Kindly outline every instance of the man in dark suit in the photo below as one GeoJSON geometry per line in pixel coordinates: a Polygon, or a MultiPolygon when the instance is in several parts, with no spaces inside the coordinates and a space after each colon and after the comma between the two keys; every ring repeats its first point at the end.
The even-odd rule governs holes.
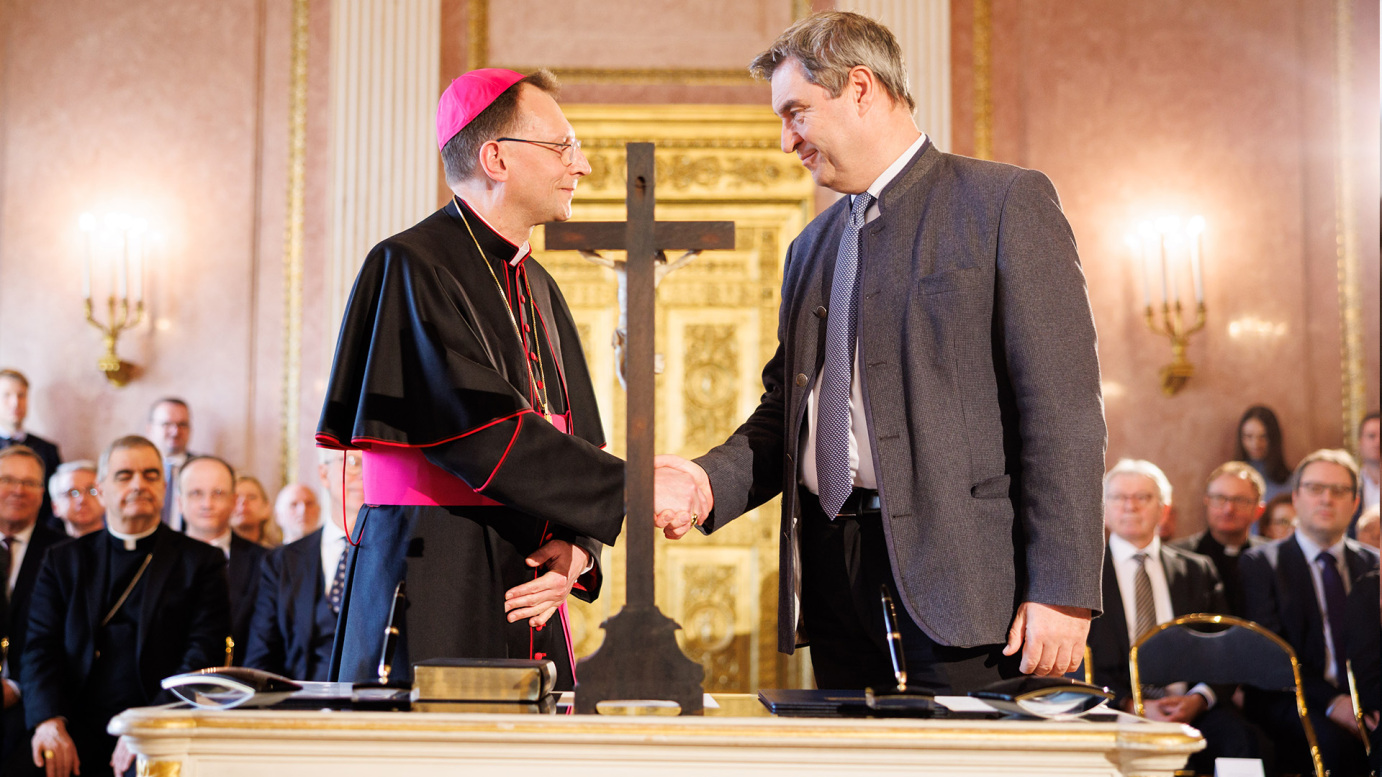
{"type": "Polygon", "coordinates": [[[163,459],[168,493],[162,510],[161,521],[179,531],[185,530],[180,512],[180,471],[187,461],[196,455],[189,452],[188,447],[191,431],[190,408],[185,400],[175,397],[164,397],[155,401],[150,407],[146,431],[147,437],[157,445],[163,459]]]}
{"type": "Polygon", "coordinates": [[[18,749],[24,758],[28,742],[19,692],[31,594],[44,556],[48,548],[64,540],[65,536],[38,523],[45,465],[34,451],[25,446],[16,445],[0,450],[0,576],[5,582],[5,595],[0,598],[0,643],[3,647],[4,671],[3,688],[4,698],[3,731],[0,735],[0,765],[7,763],[11,753],[18,749]]]}
{"type": "Polygon", "coordinates": [[[1244,595],[1238,565],[1241,554],[1248,549],[1268,543],[1267,539],[1250,534],[1250,528],[1263,512],[1262,494],[1266,485],[1259,473],[1245,462],[1233,461],[1218,466],[1209,477],[1204,498],[1207,520],[1207,529],[1170,543],[1175,547],[1203,555],[1213,561],[1223,586],[1229,609],[1227,613],[1242,617],[1245,613],[1244,595]]]}
{"type": "MultiPolygon", "coordinates": [[[[1362,617],[1350,618],[1346,613],[1348,595],[1370,571],[1379,569],[1377,552],[1345,536],[1358,500],[1358,469],[1350,454],[1341,450],[1318,450],[1303,458],[1292,477],[1292,498],[1297,514],[1297,529],[1292,536],[1246,552],[1240,562],[1249,618],[1281,636],[1297,653],[1309,716],[1319,742],[1325,767],[1337,774],[1366,774],[1365,755],[1349,694],[1345,663],[1349,645],[1379,629],[1378,608],[1362,608],[1362,617]]],[[[1308,771],[1304,735],[1295,710],[1294,699],[1282,694],[1265,694],[1244,707],[1256,711],[1261,724],[1277,742],[1283,769],[1295,768],[1308,771]]],[[[1371,666],[1357,666],[1355,671],[1370,672],[1371,666]]],[[[1382,660],[1375,652],[1370,660],[1382,660]]]]}
{"type": "Polygon", "coordinates": [[[329,661],[341,601],[347,545],[342,516],[357,514],[363,501],[361,468],[344,466],[345,452],[319,449],[319,480],[327,499],[328,520],[320,522],[320,510],[304,511],[308,534],[296,541],[269,552],[264,563],[245,665],[299,679],[317,681],[329,679],[329,661]]]}
{"type": "Polygon", "coordinates": [[[242,665],[249,637],[266,548],[235,535],[229,524],[235,503],[234,470],[227,462],[213,456],[195,456],[188,459],[181,469],[179,476],[181,512],[187,536],[218,548],[226,557],[232,625],[233,652],[227,646],[230,662],[236,665],[242,665]]]}
{"type": "Polygon", "coordinates": [[[836,688],[892,683],[878,606],[880,583],[896,590],[909,663],[923,685],[960,691],[1020,672],[1059,675],[1079,665],[1091,615],[1100,608],[1101,487],[1106,439],[1092,314],[1072,234],[1049,179],[1037,172],[942,153],[915,126],[899,48],[889,30],[858,14],[823,11],[795,23],[750,68],[771,81],[773,110],[783,119],[782,150],[796,153],[817,183],[847,195],[811,222],[788,249],[779,318],[779,349],[763,372],[765,392],[756,411],[726,442],[695,461],[658,457],[656,522],[669,537],[679,537],[694,523],[707,533],[781,493],[779,647],[784,653],[809,642],[818,685],[836,688]]]}
{"type": "Polygon", "coordinates": [[[105,731],[110,718],[127,708],[150,704],[160,693],[160,681],[170,675],[222,664],[225,640],[230,628],[224,557],[213,549],[162,526],[159,520],[164,493],[163,468],[157,449],[144,437],[125,437],[113,442],[100,459],[99,487],[107,512],[107,529],[52,547],[47,554],[32,595],[28,641],[24,652],[23,701],[28,726],[32,729],[31,760],[51,777],[67,777],[79,768],[84,777],[116,772],[125,773],[133,757],[105,731]]]}
{"type": "MultiPolygon", "coordinates": [[[[1105,476],[1105,523],[1110,533],[1103,568],[1103,615],[1092,623],[1089,638],[1095,682],[1116,692],[1115,705],[1128,712],[1134,711],[1128,657],[1133,641],[1159,624],[1190,613],[1227,613],[1227,603],[1215,567],[1208,558],[1160,542],[1156,526],[1171,507],[1171,487],[1163,472],[1149,461],[1123,459],[1105,476]]],[[[1149,719],[1190,724],[1202,730],[1208,747],[1191,756],[1188,767],[1200,774],[1214,773],[1214,759],[1222,757],[1270,759],[1262,733],[1245,720],[1231,702],[1232,687],[1214,688],[1202,684],[1187,690],[1181,682],[1168,687],[1144,689],[1144,711],[1149,719]]]]}
{"type": "MultiPolygon", "coordinates": [[[[28,378],[19,371],[11,369],[0,369],[0,449],[13,445],[24,445],[34,451],[43,462],[45,483],[52,478],[61,461],[60,452],[55,444],[23,429],[26,417],[29,386],[28,378]]],[[[39,519],[41,524],[60,532],[62,528],[53,515],[51,501],[46,489],[41,496],[39,519]]]]}

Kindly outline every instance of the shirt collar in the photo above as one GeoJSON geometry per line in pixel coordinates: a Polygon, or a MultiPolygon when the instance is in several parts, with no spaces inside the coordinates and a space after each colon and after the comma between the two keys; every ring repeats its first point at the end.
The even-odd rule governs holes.
{"type": "Polygon", "coordinates": [[[322,540],[323,544],[332,543],[338,543],[346,538],[345,532],[330,519],[324,519],[322,522],[322,540]]]}
{"type": "Polygon", "coordinates": [[[0,436],[11,441],[12,443],[21,444],[25,443],[28,433],[21,428],[10,435],[0,434],[0,436]]]}
{"type": "Polygon", "coordinates": [[[463,210],[458,208],[458,216],[463,219],[473,216],[483,225],[484,229],[475,231],[475,236],[484,250],[493,252],[497,256],[502,258],[508,256],[505,260],[508,264],[517,267],[531,254],[530,244],[526,240],[522,245],[516,246],[499,232],[467,201],[455,194],[453,202],[465,205],[463,210]]]}
{"type": "Polygon", "coordinates": [[[1297,529],[1294,536],[1301,548],[1308,562],[1312,564],[1316,563],[1316,559],[1321,551],[1329,551],[1334,557],[1337,564],[1344,560],[1345,538],[1342,538],[1334,544],[1326,548],[1322,548],[1312,541],[1303,533],[1297,529]]]}
{"type": "Polygon", "coordinates": [[[208,544],[221,549],[229,558],[233,533],[229,528],[222,535],[207,542],[208,544]]]}
{"type": "Polygon", "coordinates": [[[12,541],[16,541],[21,544],[28,544],[35,529],[37,521],[34,521],[25,528],[11,535],[12,541]]]}
{"type": "Polygon", "coordinates": [[[1139,549],[1116,534],[1110,534],[1108,543],[1110,554],[1115,562],[1124,562],[1129,560],[1138,553],[1145,552],[1151,559],[1159,559],[1160,548],[1161,544],[1159,537],[1154,536],[1149,544],[1144,548],[1139,549]]]}
{"type": "Polygon", "coordinates": [[[148,537],[158,530],[162,523],[156,521],[152,527],[142,532],[130,534],[124,533],[114,529],[107,523],[106,530],[113,538],[123,541],[125,550],[134,550],[137,541],[148,537]]]}
{"type": "MultiPolygon", "coordinates": [[[[883,172],[866,191],[877,201],[882,190],[901,172],[926,142],[928,136],[922,132],[919,137],[887,168],[883,172]]],[[[850,195],[850,202],[851,206],[855,195],[850,195]]]]}

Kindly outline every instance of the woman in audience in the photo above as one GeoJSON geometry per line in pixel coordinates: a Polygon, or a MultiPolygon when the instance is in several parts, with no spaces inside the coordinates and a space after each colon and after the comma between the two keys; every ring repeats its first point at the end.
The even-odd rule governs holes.
{"type": "Polygon", "coordinates": [[[242,475],[236,481],[236,503],[231,519],[231,526],[235,533],[248,540],[270,548],[277,547],[282,541],[281,531],[273,519],[273,508],[261,483],[254,476],[242,475]]]}
{"type": "Polygon", "coordinates": [[[1236,460],[1247,462],[1256,469],[1266,482],[1266,491],[1263,495],[1264,500],[1269,500],[1282,493],[1290,493],[1289,482],[1292,470],[1287,465],[1284,459],[1281,427],[1274,412],[1266,406],[1254,405],[1247,410],[1238,423],[1236,460]]]}
{"type": "Polygon", "coordinates": [[[1268,540],[1276,540],[1289,536],[1293,533],[1296,522],[1296,515],[1290,492],[1276,496],[1268,501],[1262,514],[1256,524],[1256,533],[1268,540]]]}

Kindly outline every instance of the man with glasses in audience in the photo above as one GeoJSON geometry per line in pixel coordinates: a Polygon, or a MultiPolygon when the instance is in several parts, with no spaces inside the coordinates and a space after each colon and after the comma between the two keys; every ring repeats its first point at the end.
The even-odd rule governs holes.
{"type": "Polygon", "coordinates": [[[104,507],[101,502],[96,484],[97,478],[97,463],[87,460],[79,460],[61,464],[49,482],[49,490],[55,516],[62,521],[68,537],[79,537],[104,527],[104,507]]]}
{"type": "MultiPolygon", "coordinates": [[[[1209,558],[1160,542],[1156,526],[1171,508],[1172,488],[1162,470],[1150,461],[1123,459],[1104,476],[1105,522],[1109,535],[1103,566],[1103,615],[1092,622],[1088,643],[1093,660],[1094,682],[1108,687],[1116,693],[1115,705],[1126,711],[1133,711],[1129,656],[1131,644],[1154,627],[1182,615],[1204,612],[1225,613],[1227,608],[1218,574],[1209,558]]],[[[1243,718],[1231,701],[1233,688],[1214,688],[1201,684],[1187,690],[1183,682],[1164,687],[1144,687],[1145,716],[1154,720],[1184,723],[1198,727],[1205,736],[1207,748],[1191,756],[1188,766],[1197,773],[1213,773],[1216,757],[1267,758],[1268,747],[1260,732],[1243,718]]]]}
{"type": "Polygon", "coordinates": [[[572,196],[590,166],[554,97],[556,82],[545,70],[528,75],[492,68],[465,73],[444,91],[437,113],[438,142],[452,199],[431,217],[375,246],[361,268],[344,319],[316,440],[322,448],[363,450],[365,507],[347,525],[353,541],[338,629],[335,680],[369,680],[377,674],[381,644],[399,585],[405,582],[408,604],[394,666],[404,680],[415,662],[438,657],[523,657],[556,661],[559,689],[574,687],[565,617],[554,618],[573,589],[586,599],[597,594],[599,549],[616,538],[623,522],[623,461],[603,451],[602,427],[575,324],[554,279],[530,256],[529,236],[537,224],[570,219],[572,196]]]}
{"type": "Polygon", "coordinates": [[[213,546],[222,552],[226,558],[232,623],[233,663],[241,666],[245,655],[261,574],[261,566],[267,550],[260,545],[245,539],[232,531],[230,523],[236,500],[234,488],[235,474],[230,464],[214,456],[198,455],[187,460],[179,473],[181,510],[187,536],[213,546]]]}
{"type": "Polygon", "coordinates": [[[1223,586],[1230,613],[1241,617],[1244,613],[1244,595],[1237,563],[1243,551],[1269,542],[1264,538],[1252,535],[1249,530],[1263,512],[1262,495],[1265,489],[1265,482],[1259,473],[1247,463],[1232,461],[1219,466],[1209,476],[1203,501],[1206,509],[1207,529],[1171,543],[1176,547],[1209,557],[1214,563],[1223,586]]]}
{"type": "Polygon", "coordinates": [[[3,655],[3,732],[0,741],[0,773],[12,773],[5,766],[16,752],[21,765],[26,758],[28,741],[19,691],[31,595],[44,556],[48,548],[63,541],[66,537],[38,521],[42,502],[45,463],[35,451],[21,444],[0,450],[0,580],[4,581],[3,597],[0,601],[0,651],[3,655]]]}
{"type": "Polygon", "coordinates": [[[188,452],[191,431],[190,408],[184,400],[174,397],[163,397],[150,406],[146,435],[157,446],[163,459],[164,469],[164,481],[169,489],[162,509],[161,522],[181,532],[184,528],[178,497],[180,485],[179,472],[186,461],[195,455],[188,452]]]}
{"type": "MultiPolygon", "coordinates": [[[[1368,769],[1361,737],[1350,700],[1346,661],[1349,644],[1379,630],[1378,607],[1363,608],[1363,617],[1346,617],[1348,596],[1368,573],[1379,568],[1378,553],[1345,535],[1359,499],[1358,467],[1347,451],[1324,449],[1309,454],[1298,465],[1292,479],[1293,502],[1297,512],[1297,526],[1293,536],[1247,551],[1241,559],[1240,568],[1246,596],[1247,617],[1280,635],[1296,652],[1310,717],[1326,768],[1336,774],[1365,774],[1368,769]]],[[[1252,692],[1244,705],[1277,742],[1283,770],[1310,771],[1305,737],[1290,694],[1252,692]]],[[[1370,660],[1382,660],[1375,652],[1370,660]]]]}
{"type": "Polygon", "coordinates": [[[223,664],[225,638],[231,629],[224,554],[163,525],[160,518],[165,491],[163,463],[157,448],[147,439],[133,435],[114,441],[100,457],[98,483],[106,514],[107,528],[55,546],[47,553],[32,594],[22,687],[26,722],[33,732],[30,754],[33,764],[51,777],[66,777],[78,771],[84,777],[127,772],[134,756],[106,732],[110,718],[126,709],[156,702],[163,677],[223,664]]]}

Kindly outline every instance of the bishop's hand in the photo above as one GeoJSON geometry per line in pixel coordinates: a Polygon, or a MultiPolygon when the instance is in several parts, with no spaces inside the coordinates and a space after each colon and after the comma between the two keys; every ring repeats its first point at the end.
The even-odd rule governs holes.
{"type": "Polygon", "coordinates": [[[565,601],[576,581],[587,568],[590,556],[584,549],[566,541],[554,539],[546,543],[524,560],[529,567],[545,571],[533,580],[506,591],[504,606],[508,622],[514,622],[526,617],[533,628],[542,627],[551,616],[565,601]]]}
{"type": "Polygon", "coordinates": [[[708,516],[713,507],[714,500],[708,477],[703,469],[693,462],[675,455],[659,455],[654,458],[654,517],[655,527],[663,530],[667,539],[678,539],[685,535],[693,525],[698,525],[708,516]]]}

